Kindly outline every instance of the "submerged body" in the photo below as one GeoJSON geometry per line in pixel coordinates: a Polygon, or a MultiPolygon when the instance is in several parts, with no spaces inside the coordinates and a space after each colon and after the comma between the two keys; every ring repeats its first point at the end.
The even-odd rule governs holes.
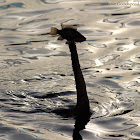
{"type": "Polygon", "coordinates": [[[53,35],[59,34],[61,36],[58,38],[59,40],[66,39],[67,41],[74,42],[82,42],[86,40],[86,38],[80,33],[75,29],[69,28],[65,28],[61,30],[59,30],[56,28],[52,27],[51,30],[50,34],[53,35]]]}

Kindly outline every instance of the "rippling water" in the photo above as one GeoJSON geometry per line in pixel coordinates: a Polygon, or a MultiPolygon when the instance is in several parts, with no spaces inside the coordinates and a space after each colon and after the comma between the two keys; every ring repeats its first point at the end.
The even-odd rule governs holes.
{"type": "Polygon", "coordinates": [[[71,109],[76,103],[76,94],[69,50],[64,41],[57,41],[56,37],[48,35],[52,26],[59,28],[61,23],[70,24],[74,24],[83,35],[87,38],[86,42],[77,44],[80,62],[87,86],[91,109],[94,112],[85,130],[81,131],[82,139],[93,140],[136,140],[140,139],[140,62],[140,35],[139,31],[140,27],[140,5],[121,5],[113,4],[104,1],[82,0],[36,0],[32,1],[26,0],[19,1],[13,0],[1,0],[0,3],[0,90],[0,140],[49,140],[67,140],[72,139],[72,132],[74,127],[75,119],[65,115],[65,110],[71,109]]]}

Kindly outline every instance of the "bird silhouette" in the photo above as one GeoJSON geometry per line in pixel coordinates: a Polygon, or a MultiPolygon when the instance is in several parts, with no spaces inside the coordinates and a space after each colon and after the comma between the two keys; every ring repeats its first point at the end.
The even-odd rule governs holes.
{"type": "Polygon", "coordinates": [[[58,30],[57,28],[52,27],[51,30],[50,34],[53,35],[59,34],[58,40],[61,40],[66,39],[69,47],[70,53],[71,51],[71,56],[72,66],[74,74],[75,81],[77,94],[77,103],[75,109],[75,119],[76,119],[74,128],[73,133],[73,140],[82,140],[82,138],[79,132],[81,130],[85,129],[85,126],[89,121],[91,115],[89,101],[86,88],[86,84],[80,66],[77,50],[76,46],[76,42],[80,42],[80,43],[86,40],[86,38],[80,33],[77,30],[74,26],[70,25],[65,26],[61,24],[62,28],[62,30],[58,30]]]}

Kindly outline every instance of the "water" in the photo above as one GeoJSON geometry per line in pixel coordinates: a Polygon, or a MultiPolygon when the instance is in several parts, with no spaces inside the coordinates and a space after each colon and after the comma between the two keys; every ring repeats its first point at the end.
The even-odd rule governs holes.
{"type": "Polygon", "coordinates": [[[49,36],[50,27],[54,26],[60,29],[60,23],[77,25],[79,31],[87,38],[86,42],[77,44],[80,62],[83,73],[86,83],[91,109],[93,113],[88,124],[86,125],[86,129],[80,132],[83,138],[87,140],[129,140],[140,140],[140,108],[139,110],[140,102],[140,53],[139,49],[140,45],[139,32],[140,26],[140,22],[139,18],[140,14],[140,5],[132,5],[133,1],[122,1],[129,4],[115,4],[113,0],[109,2],[90,1],[80,0],[37,0],[31,1],[25,0],[21,1],[11,0],[1,0],[0,3],[0,82],[0,121],[0,140],[20,140],[24,139],[31,140],[67,140],[72,139],[72,135],[75,121],[72,117],[66,115],[66,110],[70,110],[76,103],[76,94],[69,50],[64,41],[57,41],[56,36],[49,36]]]}

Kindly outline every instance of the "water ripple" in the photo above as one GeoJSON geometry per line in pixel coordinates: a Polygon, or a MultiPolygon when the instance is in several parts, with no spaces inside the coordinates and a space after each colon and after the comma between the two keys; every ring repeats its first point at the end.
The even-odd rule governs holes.
{"type": "Polygon", "coordinates": [[[132,120],[128,120],[124,118],[118,117],[108,117],[110,118],[98,119],[94,120],[93,123],[94,123],[93,126],[94,126],[98,129],[101,129],[105,131],[113,132],[125,130],[133,128],[137,126],[136,124],[131,124],[130,121],[132,120]]]}
{"type": "Polygon", "coordinates": [[[136,20],[132,20],[123,24],[125,27],[135,27],[135,28],[140,26],[140,20],[138,19],[134,19],[136,20]]]}
{"type": "Polygon", "coordinates": [[[22,8],[24,5],[24,3],[19,3],[21,2],[17,3],[11,3],[6,5],[0,6],[0,9],[4,9],[15,8],[22,8]]]}
{"type": "Polygon", "coordinates": [[[0,56],[0,110],[1,114],[0,135],[1,139],[20,140],[24,139],[31,140],[48,140],[60,139],[67,140],[71,139],[72,133],[74,126],[74,109],[77,99],[69,49],[65,41],[56,41],[56,36],[49,36],[50,27],[54,26],[61,30],[61,23],[73,25],[77,27],[79,32],[86,36],[87,40],[83,43],[77,43],[77,49],[83,74],[86,82],[92,115],[86,129],[80,132],[84,139],[91,140],[102,140],[106,139],[111,140],[134,139],[140,139],[139,125],[140,109],[139,110],[140,86],[140,55],[139,50],[140,42],[138,29],[140,24],[139,15],[139,7],[114,5],[120,0],[116,0],[113,5],[113,0],[109,2],[102,2],[90,0],[89,1],[79,0],[42,0],[30,1],[24,0],[21,2],[14,0],[1,0],[0,3],[0,56]]]}

